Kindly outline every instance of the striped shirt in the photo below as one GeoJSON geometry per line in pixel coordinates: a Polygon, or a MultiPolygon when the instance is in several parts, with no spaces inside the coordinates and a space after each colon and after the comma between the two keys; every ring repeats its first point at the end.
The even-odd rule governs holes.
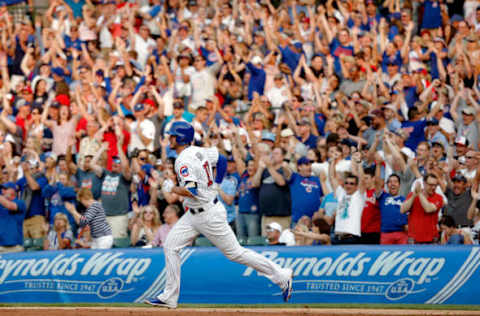
{"type": "Polygon", "coordinates": [[[79,226],[84,227],[82,226],[88,225],[90,226],[92,238],[98,238],[104,236],[112,235],[112,231],[110,226],[106,220],[105,210],[100,203],[96,201],[88,208],[80,220],[79,226]]]}

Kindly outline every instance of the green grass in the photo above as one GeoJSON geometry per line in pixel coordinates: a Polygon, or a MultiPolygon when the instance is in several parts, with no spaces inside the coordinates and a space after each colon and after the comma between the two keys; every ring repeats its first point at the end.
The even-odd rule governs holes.
{"type": "MultiPolygon", "coordinates": [[[[178,308],[321,308],[339,308],[346,309],[350,308],[361,309],[407,309],[430,310],[457,310],[480,311],[480,305],[438,305],[416,304],[180,304],[178,308]]],[[[118,303],[106,304],[82,303],[48,304],[30,304],[21,303],[17,304],[0,304],[0,307],[124,307],[128,308],[137,307],[150,307],[150,306],[143,304],[118,303]]]]}

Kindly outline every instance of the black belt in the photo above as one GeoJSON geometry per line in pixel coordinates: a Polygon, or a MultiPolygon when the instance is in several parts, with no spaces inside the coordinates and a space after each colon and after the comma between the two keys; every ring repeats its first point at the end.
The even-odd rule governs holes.
{"type": "MultiPolygon", "coordinates": [[[[190,208],[186,207],[186,210],[189,211],[194,215],[201,213],[205,211],[207,210],[203,208],[199,208],[195,209],[196,208],[190,208]]],[[[218,198],[215,198],[213,202],[213,206],[214,205],[218,202],[218,198]]]]}
{"type": "Polygon", "coordinates": [[[338,234],[335,234],[335,237],[339,240],[343,240],[356,237],[352,234],[342,233],[338,234]]]}

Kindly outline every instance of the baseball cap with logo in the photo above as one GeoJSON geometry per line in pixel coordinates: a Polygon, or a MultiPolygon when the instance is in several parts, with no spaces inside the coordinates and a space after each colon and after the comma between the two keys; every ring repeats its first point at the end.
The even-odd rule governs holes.
{"type": "Polygon", "coordinates": [[[254,56],[251,61],[252,64],[262,64],[263,62],[262,58],[259,56],[254,56]]]}
{"type": "Polygon", "coordinates": [[[466,184],[467,180],[466,177],[462,174],[461,173],[457,173],[452,179],[452,181],[457,182],[455,181],[465,182],[466,184]]]}
{"type": "Polygon", "coordinates": [[[301,157],[299,160],[298,158],[297,165],[309,164],[312,162],[306,157],[301,157]]]}
{"type": "Polygon", "coordinates": [[[14,189],[16,192],[18,188],[17,185],[13,182],[7,182],[5,183],[4,183],[0,186],[4,189],[14,189]]]}
{"type": "Polygon", "coordinates": [[[466,137],[462,136],[458,136],[455,141],[455,144],[466,146],[468,146],[468,139],[467,141],[466,137]]]}
{"type": "Polygon", "coordinates": [[[289,128],[285,128],[287,129],[283,129],[280,134],[281,137],[285,137],[294,136],[294,135],[293,131],[289,128]]]}
{"type": "Polygon", "coordinates": [[[134,107],[134,111],[136,112],[144,110],[144,104],[142,103],[137,103],[134,107]]]}
{"type": "Polygon", "coordinates": [[[261,134],[261,138],[262,140],[266,140],[270,141],[275,142],[275,134],[274,134],[271,132],[267,130],[263,130],[261,134]]]}
{"type": "Polygon", "coordinates": [[[267,232],[275,231],[275,230],[281,233],[283,229],[282,230],[282,226],[279,223],[275,222],[273,222],[271,223],[266,226],[267,232]]]}
{"type": "Polygon", "coordinates": [[[475,114],[475,110],[471,107],[466,107],[462,109],[462,113],[468,115],[473,115],[475,114]]]}

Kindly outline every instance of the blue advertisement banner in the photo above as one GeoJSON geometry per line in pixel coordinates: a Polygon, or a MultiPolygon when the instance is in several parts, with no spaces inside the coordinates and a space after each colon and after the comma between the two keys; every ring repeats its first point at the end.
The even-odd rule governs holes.
{"type": "MultiPolygon", "coordinates": [[[[480,263],[480,247],[473,246],[372,246],[252,247],[257,251],[283,267],[292,267],[295,275],[291,303],[416,303],[439,304],[478,304],[478,294],[480,275],[477,270],[480,263]]],[[[74,251],[51,251],[29,252],[0,255],[0,302],[50,303],[75,302],[108,303],[113,302],[141,302],[146,298],[159,294],[165,286],[166,274],[162,249],[114,249],[109,251],[82,250],[74,251]]],[[[252,269],[229,261],[215,248],[211,247],[188,248],[181,252],[182,280],[180,303],[282,303],[281,291],[278,287],[252,269]]]]}

